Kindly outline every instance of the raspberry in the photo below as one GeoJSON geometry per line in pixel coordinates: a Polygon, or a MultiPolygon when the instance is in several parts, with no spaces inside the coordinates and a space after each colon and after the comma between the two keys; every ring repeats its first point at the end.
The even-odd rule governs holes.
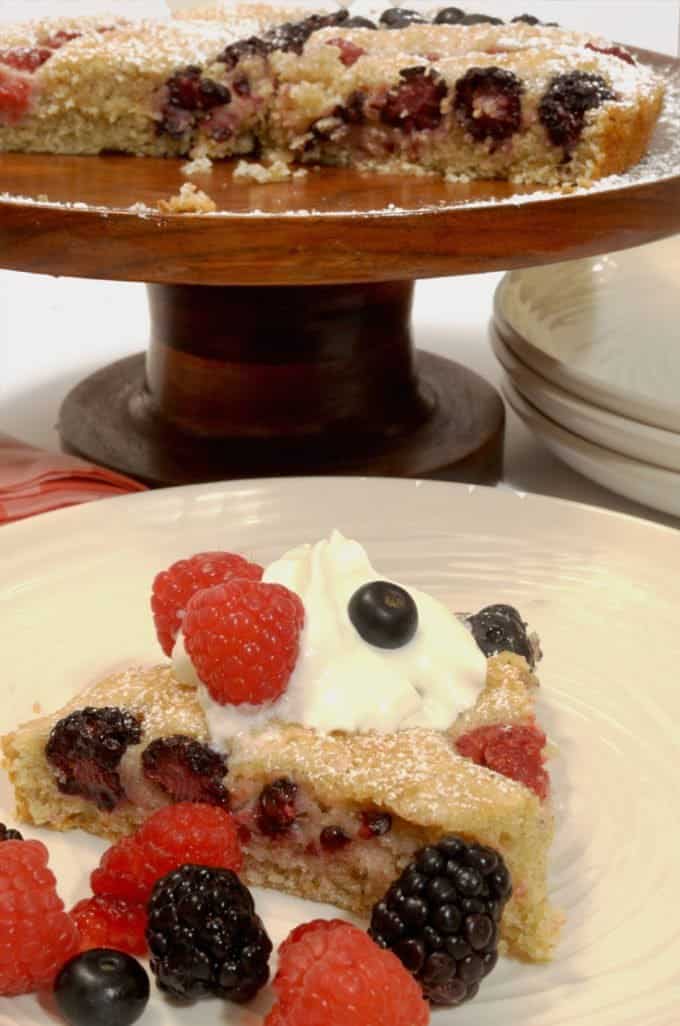
{"type": "Polygon", "coordinates": [[[30,109],[34,98],[34,86],[27,74],[23,74],[5,64],[0,64],[0,126],[17,124],[30,109]]]}
{"type": "Polygon", "coordinates": [[[425,1026],[429,1021],[429,1010],[417,984],[392,953],[381,949],[359,928],[339,920],[318,920],[295,928],[279,949],[279,967],[273,985],[279,1000],[266,1019],[264,1026],[425,1026]]]}
{"type": "Polygon", "coordinates": [[[57,894],[55,877],[48,867],[48,853],[46,847],[39,841],[8,840],[0,844],[0,994],[8,996],[31,992],[51,983],[57,971],[80,948],[77,928],[64,909],[63,903],[57,894]]]}
{"type": "Polygon", "coordinates": [[[340,50],[340,59],[344,66],[350,67],[362,56],[367,52],[349,40],[342,38],[334,38],[327,41],[327,45],[332,45],[336,47],[340,50]]]}
{"type": "Polygon", "coordinates": [[[21,71],[34,72],[46,62],[53,54],[54,50],[48,47],[42,46],[33,48],[25,47],[16,47],[0,51],[0,64],[4,64],[21,71]]]}
{"type": "Polygon", "coordinates": [[[591,42],[587,42],[586,48],[599,53],[616,57],[631,65],[635,66],[636,62],[634,57],[629,51],[622,47],[614,45],[607,47],[600,47],[591,42]]]}
{"type": "Polygon", "coordinates": [[[477,728],[459,737],[455,743],[459,753],[477,763],[523,784],[533,790],[542,801],[548,796],[550,784],[548,773],[545,769],[543,752],[546,742],[546,735],[535,725],[505,725],[501,724],[477,728]]]}
{"type": "Polygon", "coordinates": [[[162,808],[148,818],[133,836],[124,838],[107,850],[91,876],[91,885],[94,893],[123,899],[130,902],[145,903],[149,898],[154,885],[159,878],[184,863],[191,862],[239,871],[243,862],[237,827],[231,815],[217,806],[195,803],[179,803],[162,808]]]}
{"type": "Polygon", "coordinates": [[[466,842],[455,836],[447,836],[436,845],[421,849],[380,901],[373,908],[369,933],[381,947],[391,949],[422,986],[424,996],[436,1005],[458,1005],[474,997],[483,978],[489,974],[497,963],[498,923],[512,890],[509,874],[500,854],[492,849],[466,842]]]}
{"type": "Polygon", "coordinates": [[[260,566],[250,562],[242,556],[225,552],[204,552],[176,562],[156,576],[152,588],[151,605],[158,639],[165,654],[171,656],[175,640],[182,623],[187,603],[197,591],[228,581],[235,577],[260,580],[263,572],[260,566]]]}
{"type": "MultiPolygon", "coordinates": [[[[67,43],[76,39],[81,38],[82,32],[74,31],[58,30],[49,37],[46,42],[46,46],[56,50],[59,49],[67,43]]],[[[104,29],[100,29],[97,31],[104,31],[104,29]]]]}
{"type": "Polygon", "coordinates": [[[222,782],[227,772],[227,763],[219,753],[190,737],[183,735],[155,739],[142,753],[142,765],[144,776],[158,786],[176,802],[201,802],[229,808],[229,793],[222,782]]]}
{"type": "Polygon", "coordinates": [[[110,812],[125,795],[118,773],[118,766],[129,745],[139,744],[141,737],[141,727],[137,718],[127,711],[112,707],[95,708],[87,707],[76,711],[61,719],[51,730],[45,750],[46,757],[55,772],[58,789],[63,793],[80,796],[95,802],[100,810],[110,812]]]}
{"type": "Polygon", "coordinates": [[[188,864],[180,867],[157,882],[149,904],[149,921],[147,936],[151,957],[150,965],[160,988],[176,998],[190,999],[211,993],[238,1002],[249,1001],[268,980],[271,942],[255,909],[251,893],[231,870],[188,864]]]}
{"type": "Polygon", "coordinates": [[[436,128],[442,120],[442,103],[447,93],[446,85],[432,70],[424,67],[415,66],[400,70],[401,83],[386,94],[384,105],[380,112],[380,117],[383,122],[406,133],[436,128]]]}
{"type": "Polygon", "coordinates": [[[185,646],[199,677],[207,687],[214,700],[221,704],[263,703],[278,698],[286,688],[298,656],[300,635],[304,622],[304,609],[298,595],[281,585],[234,579],[228,582],[196,593],[188,603],[183,627],[185,646]]]}
{"type": "Polygon", "coordinates": [[[147,920],[146,909],[144,905],[132,903],[119,899],[112,899],[97,896],[78,902],[70,912],[71,917],[77,926],[80,936],[80,951],[96,948],[110,948],[134,955],[144,955],[147,949],[145,935],[147,920]]]}

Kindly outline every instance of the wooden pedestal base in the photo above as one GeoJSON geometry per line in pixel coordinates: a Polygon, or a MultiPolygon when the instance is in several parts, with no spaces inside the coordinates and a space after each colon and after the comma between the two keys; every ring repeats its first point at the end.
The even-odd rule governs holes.
{"type": "Polygon", "coordinates": [[[446,359],[413,350],[410,332],[412,281],[360,285],[264,287],[149,285],[152,333],[149,353],[128,358],[92,374],[69,394],[62,407],[59,426],[64,448],[156,486],[245,477],[336,474],[430,477],[494,484],[501,475],[504,414],[501,397],[476,374],[446,359]]]}

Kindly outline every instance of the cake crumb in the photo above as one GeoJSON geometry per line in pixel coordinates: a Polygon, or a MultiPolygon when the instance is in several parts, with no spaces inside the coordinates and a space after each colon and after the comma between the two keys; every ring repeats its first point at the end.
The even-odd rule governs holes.
{"type": "Polygon", "coordinates": [[[211,213],[217,211],[217,206],[213,199],[204,192],[198,189],[194,183],[187,182],[181,186],[179,193],[173,196],[168,200],[157,200],[157,208],[164,213],[211,213]]]}
{"type": "Polygon", "coordinates": [[[42,707],[40,702],[39,701],[35,701],[32,706],[32,710],[34,714],[39,715],[42,711],[42,707]]]}
{"type": "Polygon", "coordinates": [[[183,164],[180,170],[183,175],[188,177],[197,174],[206,173],[212,170],[213,164],[212,160],[206,156],[200,156],[189,162],[183,164]]]}
{"type": "Polygon", "coordinates": [[[303,168],[293,171],[287,163],[281,158],[275,158],[269,163],[253,163],[243,160],[239,161],[233,173],[234,178],[240,180],[251,180],[260,184],[280,182],[305,176],[308,172],[303,168]]]}

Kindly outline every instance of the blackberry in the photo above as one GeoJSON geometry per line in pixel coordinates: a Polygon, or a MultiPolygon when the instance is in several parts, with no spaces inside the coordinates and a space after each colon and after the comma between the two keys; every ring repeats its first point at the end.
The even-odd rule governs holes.
{"type": "Polygon", "coordinates": [[[566,158],[578,142],[582,132],[587,112],[600,106],[603,102],[615,99],[615,94],[601,75],[580,71],[574,71],[553,77],[539,105],[539,117],[554,145],[564,147],[566,158]]]}
{"type": "Polygon", "coordinates": [[[162,877],[155,885],[148,907],[147,941],[151,955],[150,966],[160,988],[176,998],[186,1000],[212,994],[240,1003],[250,1000],[268,980],[272,944],[258,915],[250,892],[231,870],[186,864],[162,877]]]}
{"type": "Polygon", "coordinates": [[[175,138],[181,138],[184,134],[195,126],[197,122],[215,108],[229,104],[231,100],[231,93],[225,86],[203,75],[200,66],[191,65],[177,71],[167,81],[161,93],[162,101],[158,117],[157,129],[175,138]]]}
{"type": "Polygon", "coordinates": [[[359,124],[365,122],[364,107],[367,98],[367,94],[360,90],[355,90],[348,98],[346,104],[336,106],[333,111],[333,116],[337,117],[346,123],[353,124],[359,124]]]}
{"type": "Polygon", "coordinates": [[[296,806],[297,786],[294,782],[287,778],[280,778],[263,788],[259,796],[257,806],[257,823],[261,832],[270,837],[278,836],[287,832],[292,826],[297,816],[296,806]]]}
{"type": "Polygon", "coordinates": [[[497,142],[507,139],[518,130],[521,124],[521,96],[523,89],[520,79],[511,71],[497,67],[475,67],[469,69],[456,83],[454,107],[466,131],[475,139],[479,141],[489,138],[497,142]]]}
{"type": "Polygon", "coordinates": [[[0,823],[0,843],[4,841],[15,840],[21,841],[24,839],[21,833],[14,829],[6,827],[5,823],[0,823]]]}
{"type": "Polygon", "coordinates": [[[382,12],[379,19],[380,24],[385,28],[392,29],[398,29],[406,27],[411,24],[426,23],[427,19],[417,12],[409,9],[399,8],[390,8],[382,12]]]}
{"type": "Polygon", "coordinates": [[[434,24],[460,24],[463,20],[465,16],[465,12],[461,9],[456,7],[446,7],[448,8],[441,9],[434,18],[434,24]]]}
{"type": "Polygon", "coordinates": [[[153,740],[142,754],[142,767],[144,776],[158,786],[176,802],[200,802],[229,808],[229,793],[222,782],[228,770],[224,757],[203,743],[184,735],[175,735],[153,740]]]}
{"type": "Polygon", "coordinates": [[[139,720],[127,711],[112,707],[87,707],[70,714],[57,722],[50,733],[45,751],[47,759],[55,772],[58,788],[62,793],[81,796],[93,801],[101,811],[111,811],[125,795],[118,773],[118,766],[129,745],[139,744],[143,732],[139,720]]]}
{"type": "Polygon", "coordinates": [[[377,28],[376,24],[370,19],[360,16],[354,16],[347,19],[343,24],[343,28],[363,28],[371,30],[376,30],[377,28]]]}
{"type": "Polygon", "coordinates": [[[264,34],[265,45],[269,48],[269,52],[279,50],[301,54],[307,41],[314,32],[327,27],[344,26],[349,18],[347,9],[342,8],[327,15],[321,15],[315,14],[299,21],[284,23],[270,30],[264,34]]]}
{"type": "Polygon", "coordinates": [[[229,71],[234,69],[239,61],[243,58],[255,56],[266,57],[271,53],[272,48],[265,39],[256,36],[252,36],[236,42],[227,46],[223,52],[215,59],[219,62],[224,63],[229,71]]]}
{"type": "Polygon", "coordinates": [[[477,613],[469,616],[467,621],[478,646],[486,656],[493,656],[502,651],[511,651],[524,657],[533,670],[535,663],[535,652],[527,633],[527,625],[515,607],[503,604],[495,604],[484,608],[477,613]]]}
{"type": "Polygon", "coordinates": [[[475,996],[481,981],[495,966],[498,955],[498,926],[504,907],[512,892],[510,876],[500,853],[451,834],[436,844],[421,849],[380,901],[373,907],[369,934],[381,947],[391,949],[421,984],[425,997],[435,1005],[458,1005],[475,996]]]}

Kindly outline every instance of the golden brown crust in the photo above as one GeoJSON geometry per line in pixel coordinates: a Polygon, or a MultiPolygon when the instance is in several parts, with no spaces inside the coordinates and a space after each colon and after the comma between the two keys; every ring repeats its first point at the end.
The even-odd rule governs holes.
{"type": "MultiPolygon", "coordinates": [[[[536,961],[549,958],[557,933],[558,919],[548,903],[546,886],[547,856],[553,829],[552,811],[527,788],[457,755],[451,741],[463,730],[495,722],[524,722],[532,720],[537,681],[522,658],[505,653],[488,661],[487,685],[474,708],[463,715],[449,734],[419,728],[390,734],[322,734],[295,725],[272,723],[255,735],[237,735],[231,742],[227,783],[237,815],[247,814],[263,787],[282,776],[294,779],[312,814],[355,821],[363,808],[377,808],[391,814],[394,826],[385,838],[353,843],[347,853],[328,860],[320,850],[309,854],[305,838],[300,845],[274,845],[256,831],[246,844],[246,880],[313,899],[327,901],[364,915],[420,846],[449,832],[456,832],[502,850],[515,880],[515,894],[504,916],[503,940],[511,952],[536,961]]],[[[23,821],[62,830],[78,828],[114,839],[131,832],[150,812],[168,802],[167,796],[141,774],[141,751],[154,738],[180,733],[207,742],[208,728],[194,689],[180,684],[166,665],[114,674],[86,689],[54,714],[25,723],[0,741],[4,762],[15,792],[17,816],[23,821]],[[128,796],[112,813],[101,812],[89,801],[61,793],[44,754],[50,730],[60,718],[83,706],[111,706],[125,709],[139,718],[144,732],[141,744],[129,748],[121,763],[121,779],[128,796]]]]}

